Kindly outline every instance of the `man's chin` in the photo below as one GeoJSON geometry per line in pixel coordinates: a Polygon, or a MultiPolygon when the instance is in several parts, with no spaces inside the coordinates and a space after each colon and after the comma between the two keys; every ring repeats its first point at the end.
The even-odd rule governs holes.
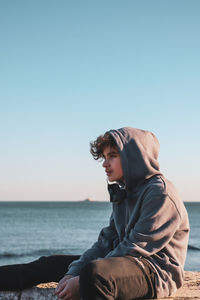
{"type": "Polygon", "coordinates": [[[123,177],[119,179],[118,178],[114,178],[110,176],[110,178],[108,175],[107,179],[109,183],[114,184],[115,183],[124,182],[124,178],[123,177]]]}
{"type": "Polygon", "coordinates": [[[108,181],[111,183],[113,183],[117,182],[116,178],[110,177],[108,177],[108,181]]]}

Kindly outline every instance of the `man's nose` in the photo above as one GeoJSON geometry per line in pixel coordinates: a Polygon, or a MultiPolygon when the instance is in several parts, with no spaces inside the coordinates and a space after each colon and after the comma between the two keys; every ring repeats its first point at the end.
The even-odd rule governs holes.
{"type": "Polygon", "coordinates": [[[105,159],[102,165],[105,169],[108,165],[108,160],[105,159]]]}

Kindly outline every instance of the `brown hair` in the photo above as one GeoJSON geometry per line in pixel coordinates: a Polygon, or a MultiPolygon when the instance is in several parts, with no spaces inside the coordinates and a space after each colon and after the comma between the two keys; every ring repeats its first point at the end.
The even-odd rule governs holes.
{"type": "Polygon", "coordinates": [[[103,158],[103,152],[106,147],[110,147],[117,148],[116,143],[112,135],[107,132],[105,134],[98,137],[94,142],[90,142],[90,151],[94,159],[97,160],[101,158],[103,158]]]}

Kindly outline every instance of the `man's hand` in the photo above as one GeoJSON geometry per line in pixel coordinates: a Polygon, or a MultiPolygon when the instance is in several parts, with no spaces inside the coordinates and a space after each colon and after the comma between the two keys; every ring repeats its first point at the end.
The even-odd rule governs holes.
{"type": "Polygon", "coordinates": [[[79,283],[79,276],[74,277],[70,275],[66,275],[65,277],[61,279],[55,291],[56,295],[60,298],[64,300],[80,300],[79,283]]]}

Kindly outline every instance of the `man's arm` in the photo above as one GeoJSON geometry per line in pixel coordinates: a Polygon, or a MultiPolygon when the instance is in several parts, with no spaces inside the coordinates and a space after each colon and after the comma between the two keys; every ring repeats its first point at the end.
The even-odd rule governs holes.
{"type": "Polygon", "coordinates": [[[139,256],[150,256],[158,252],[167,245],[171,238],[172,238],[180,223],[180,216],[178,212],[176,207],[173,202],[168,196],[167,194],[157,192],[153,190],[146,195],[141,208],[141,213],[139,218],[136,224],[132,228],[130,223],[128,226],[128,230],[125,235],[124,239],[120,242],[116,248],[108,253],[105,257],[122,256],[128,255],[139,256]]]}
{"type": "Polygon", "coordinates": [[[68,269],[67,273],[60,281],[55,291],[57,296],[65,300],[73,299],[74,300],[80,300],[79,289],[79,279],[80,269],[88,262],[94,259],[98,258],[103,257],[112,250],[113,246],[113,241],[116,239],[117,235],[114,224],[113,216],[111,214],[109,226],[103,228],[100,233],[97,242],[93,244],[91,248],[84,252],[80,259],[71,263],[68,269]]]}
{"type": "Polygon", "coordinates": [[[91,248],[85,251],[79,260],[72,262],[69,266],[68,271],[66,275],[78,276],[80,273],[80,269],[88,262],[95,259],[105,257],[113,248],[113,241],[117,238],[117,234],[114,223],[113,217],[112,213],[110,218],[109,225],[109,226],[103,228],[100,233],[97,242],[95,242],[91,248]]]}

